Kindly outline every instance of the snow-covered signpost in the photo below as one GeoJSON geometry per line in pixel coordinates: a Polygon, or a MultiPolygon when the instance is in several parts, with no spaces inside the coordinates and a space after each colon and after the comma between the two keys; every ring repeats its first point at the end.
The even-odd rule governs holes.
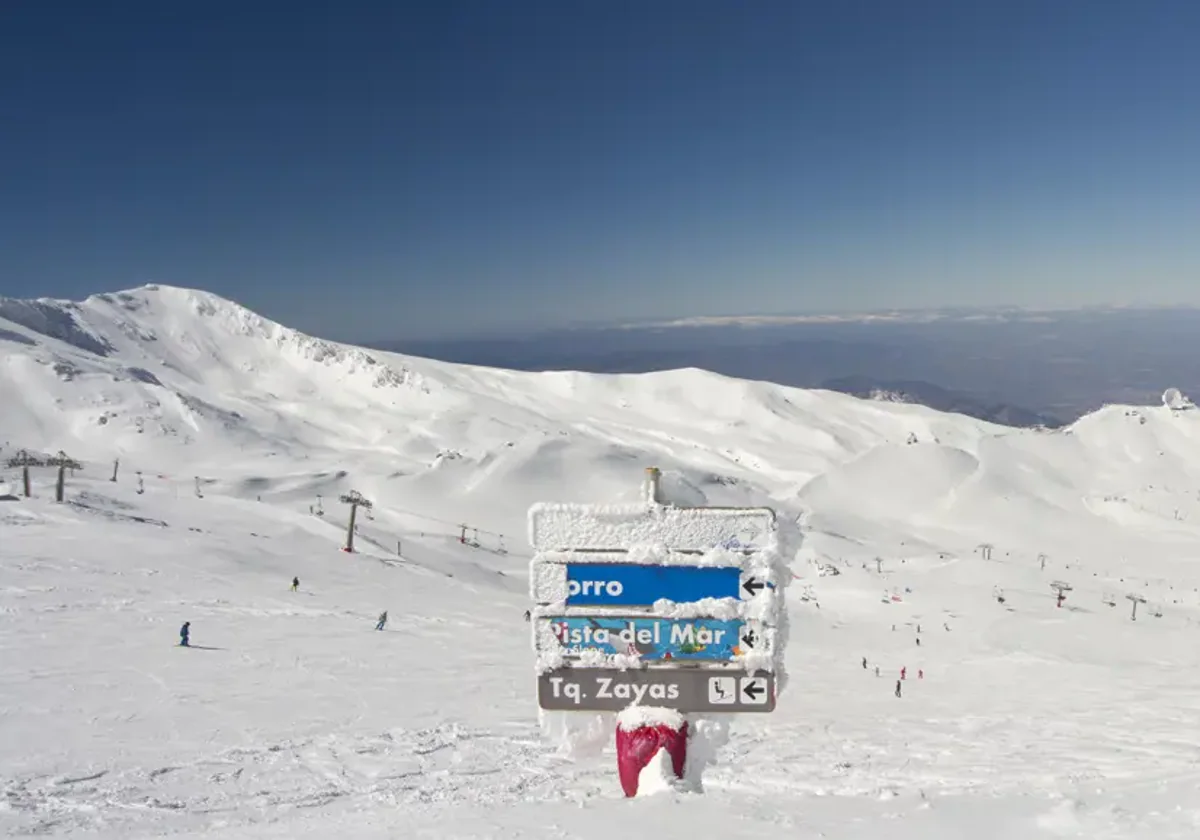
{"type": "Polygon", "coordinates": [[[621,784],[627,796],[636,796],[640,771],[665,749],[675,777],[683,777],[689,737],[687,714],[770,713],[783,686],[786,621],[781,588],[790,577],[774,510],[767,508],[682,508],[660,502],[657,469],[649,469],[644,502],[624,505],[537,504],[529,512],[530,540],[535,552],[531,565],[532,622],[539,707],[548,712],[619,712],[616,737],[621,784]]]}

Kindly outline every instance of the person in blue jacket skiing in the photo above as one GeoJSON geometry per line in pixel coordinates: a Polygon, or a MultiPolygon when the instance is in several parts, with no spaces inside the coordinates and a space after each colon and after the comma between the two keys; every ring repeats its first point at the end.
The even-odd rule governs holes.
{"type": "Polygon", "coordinates": [[[180,646],[188,647],[189,645],[190,621],[185,621],[180,630],[180,646]]]}

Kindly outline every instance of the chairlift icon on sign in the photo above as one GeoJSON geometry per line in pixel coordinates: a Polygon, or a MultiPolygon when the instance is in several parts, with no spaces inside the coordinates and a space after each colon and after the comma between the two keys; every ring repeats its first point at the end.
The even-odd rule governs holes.
{"type": "Polygon", "coordinates": [[[734,704],[737,699],[735,678],[729,677],[715,677],[709,679],[709,702],[715,705],[734,704]]]}

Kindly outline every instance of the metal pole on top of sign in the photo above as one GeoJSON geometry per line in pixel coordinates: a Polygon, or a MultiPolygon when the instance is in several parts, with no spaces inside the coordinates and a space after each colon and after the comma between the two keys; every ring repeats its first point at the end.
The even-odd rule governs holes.
{"type": "Polygon", "coordinates": [[[646,478],[643,490],[645,501],[650,505],[661,504],[661,491],[660,487],[661,471],[656,467],[646,467],[646,478]]]}

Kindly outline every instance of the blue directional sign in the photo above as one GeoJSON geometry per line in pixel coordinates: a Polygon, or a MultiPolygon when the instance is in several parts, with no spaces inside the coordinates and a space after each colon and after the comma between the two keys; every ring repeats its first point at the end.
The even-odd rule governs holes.
{"type": "Polygon", "coordinates": [[[663,598],[677,602],[692,602],[707,598],[741,598],[741,569],[736,567],[660,566],[615,563],[611,564],[587,563],[583,564],[566,564],[568,592],[566,606],[648,606],[663,598]]]}
{"type": "Polygon", "coordinates": [[[630,617],[551,617],[545,621],[564,653],[579,654],[585,651],[596,651],[606,654],[635,655],[646,661],[714,661],[730,661],[745,653],[760,649],[765,643],[760,635],[747,628],[742,620],[722,620],[709,618],[677,619],[630,617]]]}

